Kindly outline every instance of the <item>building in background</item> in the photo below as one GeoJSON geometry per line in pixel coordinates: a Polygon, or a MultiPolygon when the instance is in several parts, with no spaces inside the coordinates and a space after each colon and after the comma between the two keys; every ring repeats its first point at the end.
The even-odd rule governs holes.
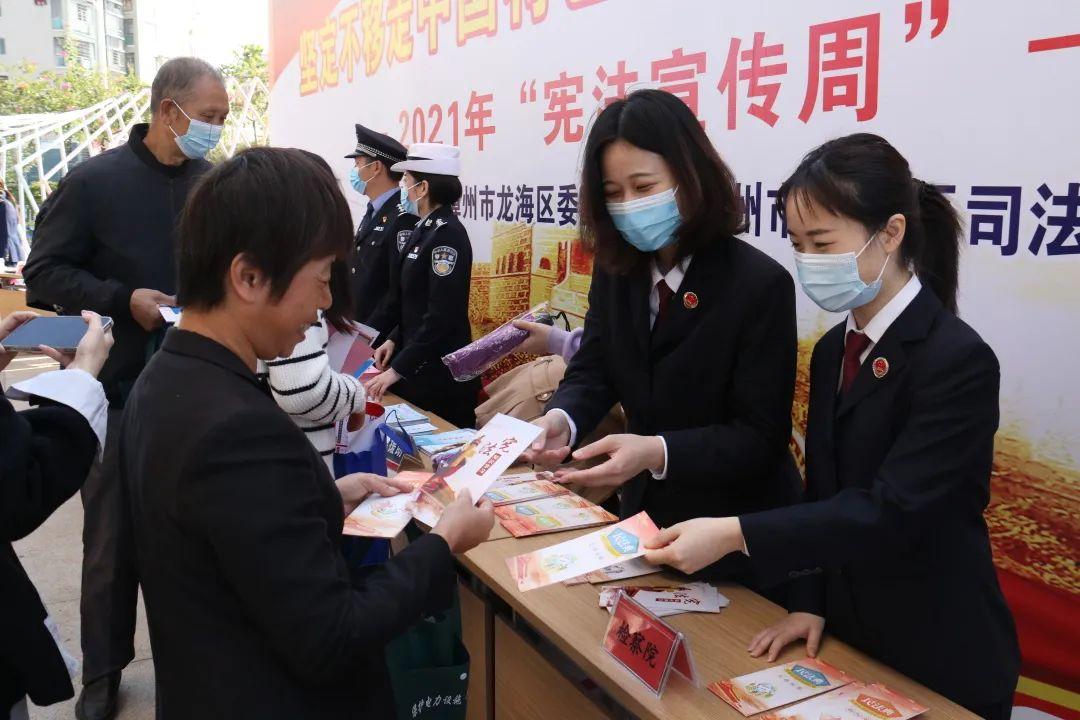
{"type": "Polygon", "coordinates": [[[172,2],[161,0],[124,0],[124,20],[123,27],[128,71],[134,74],[145,84],[150,84],[160,66],[172,57],[197,55],[195,38],[199,14],[192,4],[172,2]]]}
{"type": "Polygon", "coordinates": [[[0,66],[13,66],[25,61],[33,62],[40,71],[53,70],[62,72],[69,62],[78,62],[105,75],[136,74],[143,83],[151,82],[158,68],[172,56],[192,54],[192,38],[196,13],[182,3],[168,3],[163,0],[0,0],[0,66]],[[66,57],[64,51],[67,38],[75,44],[75,57],[66,57]]]}
{"type": "Polygon", "coordinates": [[[41,71],[56,67],[56,57],[54,52],[51,8],[47,0],[0,0],[0,74],[6,75],[5,68],[25,61],[33,62],[41,71]]]}

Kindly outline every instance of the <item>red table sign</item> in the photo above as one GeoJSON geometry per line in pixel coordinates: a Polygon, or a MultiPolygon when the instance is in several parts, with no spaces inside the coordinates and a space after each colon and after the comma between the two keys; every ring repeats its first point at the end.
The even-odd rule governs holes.
{"type": "Polygon", "coordinates": [[[640,679],[655,694],[660,697],[672,668],[696,685],[696,671],[684,635],[676,630],[635,601],[624,592],[619,592],[602,644],[604,650],[640,679]]]}

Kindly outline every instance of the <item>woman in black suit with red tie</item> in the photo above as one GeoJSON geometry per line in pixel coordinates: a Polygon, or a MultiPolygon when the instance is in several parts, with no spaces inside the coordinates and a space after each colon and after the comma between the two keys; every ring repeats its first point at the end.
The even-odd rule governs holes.
{"type": "MultiPolygon", "coordinates": [[[[526,457],[549,467],[564,461],[577,439],[587,436],[616,403],[621,403],[629,422],[629,434],[610,435],[573,453],[575,461],[606,456],[605,462],[586,470],[560,470],[557,477],[566,483],[618,487],[623,518],[645,509],[659,526],[703,515],[754,512],[796,501],[799,493],[798,476],[788,450],[796,358],[794,289],[791,277],[778,263],[735,236],[743,227],[742,207],[733,176],[686,105],[671,93],[643,89],[607,107],[596,120],[587,140],[581,188],[582,235],[595,245],[596,261],[581,344],[539,423],[545,431],[526,457]]],[[[710,575],[741,575],[741,561],[710,570],[710,575]]]]}
{"type": "Polygon", "coordinates": [[[849,314],[817,343],[810,366],[806,502],[792,507],[731,517],[701,518],[666,529],[654,542],[648,560],[690,572],[730,553],[745,554],[762,580],[791,580],[788,618],[754,637],[749,651],[773,660],[787,643],[806,637],[808,654],[815,655],[824,629],[985,718],[1009,718],[1020,660],[1014,623],[996,578],[983,512],[988,502],[994,437],[998,424],[999,366],[993,351],[956,313],[960,224],[955,210],[937,187],[913,178],[907,162],[884,138],[860,133],[834,140],[812,151],[779,190],[801,284],[808,295],[825,310],[849,314]]]}

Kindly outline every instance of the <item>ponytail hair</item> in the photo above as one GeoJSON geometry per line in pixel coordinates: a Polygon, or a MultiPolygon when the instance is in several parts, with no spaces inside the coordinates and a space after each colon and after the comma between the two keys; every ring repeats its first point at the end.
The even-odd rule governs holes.
{"type": "Polygon", "coordinates": [[[908,261],[921,280],[931,288],[947,309],[957,314],[957,302],[959,251],[959,239],[962,227],[959,215],[947,197],[933,184],[916,179],[917,193],[921,230],[916,236],[917,242],[910,245],[907,233],[901,247],[901,256],[908,261]]]}
{"type": "Polygon", "coordinates": [[[349,261],[338,259],[332,263],[330,273],[330,288],[332,300],[331,305],[324,311],[324,318],[329,325],[341,332],[354,332],[351,322],[354,316],[353,309],[353,299],[350,280],[349,261]]]}
{"type": "Polygon", "coordinates": [[[908,224],[900,248],[900,258],[935,294],[950,312],[957,313],[958,266],[961,225],[959,215],[946,196],[935,186],[913,177],[907,160],[882,137],[867,133],[859,133],[831,140],[807,153],[795,171],[781,186],[777,194],[777,209],[783,217],[789,197],[797,204],[808,203],[833,214],[857,220],[871,234],[880,231],[894,214],[903,214],[908,224]]]}

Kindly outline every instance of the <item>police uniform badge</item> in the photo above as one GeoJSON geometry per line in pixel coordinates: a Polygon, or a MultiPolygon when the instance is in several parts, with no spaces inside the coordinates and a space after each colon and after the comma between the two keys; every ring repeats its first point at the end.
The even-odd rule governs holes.
{"type": "Polygon", "coordinates": [[[458,258],[458,251],[450,246],[438,246],[432,252],[432,270],[437,276],[446,277],[452,273],[456,265],[458,258]]]}
{"type": "Polygon", "coordinates": [[[413,231],[410,230],[402,230],[397,233],[396,238],[396,244],[399,254],[403,249],[413,231]]]}

